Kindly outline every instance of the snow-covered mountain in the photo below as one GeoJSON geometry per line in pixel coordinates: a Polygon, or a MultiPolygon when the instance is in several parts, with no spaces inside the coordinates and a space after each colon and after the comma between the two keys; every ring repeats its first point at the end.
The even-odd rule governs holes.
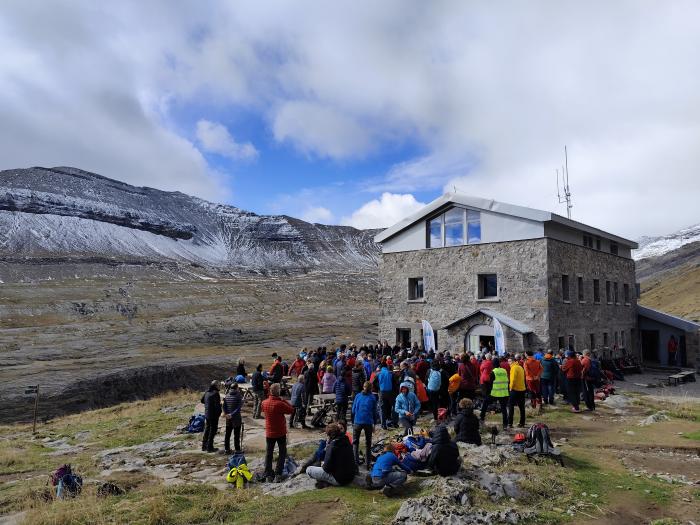
{"type": "Polygon", "coordinates": [[[262,216],[232,206],[216,204],[180,193],[133,186],[75,168],[35,168],[0,171],[0,258],[15,261],[27,257],[63,258],[100,257],[104,258],[192,263],[212,267],[275,270],[353,270],[376,267],[380,249],[373,241],[374,231],[364,231],[349,227],[312,224],[286,216],[262,216]]]}
{"type": "Polygon", "coordinates": [[[639,260],[651,257],[657,257],[678,249],[687,244],[700,241],[700,222],[698,224],[684,228],[674,233],[662,236],[651,237],[647,236],[640,238],[638,242],[639,248],[633,251],[633,259],[639,260]]]}

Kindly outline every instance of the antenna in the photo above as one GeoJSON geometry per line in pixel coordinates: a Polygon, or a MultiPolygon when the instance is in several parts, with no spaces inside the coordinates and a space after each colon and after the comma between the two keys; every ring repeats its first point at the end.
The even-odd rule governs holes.
{"type": "Polygon", "coordinates": [[[567,145],[564,146],[565,160],[565,165],[561,169],[561,175],[563,194],[561,193],[559,185],[559,169],[555,170],[557,177],[557,195],[559,204],[566,203],[567,213],[568,219],[571,219],[571,210],[573,206],[571,197],[571,193],[569,184],[568,161],[567,145]]]}

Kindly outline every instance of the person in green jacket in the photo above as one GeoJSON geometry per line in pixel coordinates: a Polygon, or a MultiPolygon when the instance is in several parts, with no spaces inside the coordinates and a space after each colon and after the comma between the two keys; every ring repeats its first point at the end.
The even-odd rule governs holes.
{"type": "Polygon", "coordinates": [[[500,368],[500,359],[497,357],[492,358],[493,368],[490,374],[491,388],[491,392],[487,400],[484,401],[480,415],[480,420],[484,423],[488,405],[490,401],[498,403],[501,411],[504,431],[508,425],[508,405],[509,391],[508,386],[509,380],[507,372],[502,368],[500,368]]]}

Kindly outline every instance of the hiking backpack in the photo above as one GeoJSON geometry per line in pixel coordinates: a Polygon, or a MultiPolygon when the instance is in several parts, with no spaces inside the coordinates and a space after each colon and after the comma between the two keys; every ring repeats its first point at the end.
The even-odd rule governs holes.
{"type": "Polygon", "coordinates": [[[536,423],[531,426],[527,433],[527,439],[524,450],[525,454],[530,455],[534,454],[551,455],[560,455],[560,450],[556,448],[551,440],[549,430],[547,425],[543,423],[536,423]]]}
{"type": "Polygon", "coordinates": [[[590,359],[590,367],[587,373],[587,377],[586,379],[590,381],[599,382],[601,378],[601,371],[600,362],[596,359],[590,359]]]}
{"type": "Polygon", "coordinates": [[[227,469],[230,470],[233,468],[238,467],[242,464],[247,464],[246,458],[242,452],[235,452],[229,459],[227,465],[227,469]]]}
{"type": "Polygon", "coordinates": [[[197,414],[192,416],[191,415],[186,431],[189,433],[196,433],[203,432],[205,424],[205,416],[202,414],[197,414]]]}
{"type": "Polygon", "coordinates": [[[325,420],[327,416],[330,409],[330,405],[325,405],[317,410],[313,416],[311,420],[311,426],[316,428],[320,428],[325,426],[325,420]]]}
{"type": "Polygon", "coordinates": [[[58,499],[62,499],[75,497],[81,493],[83,481],[81,476],[69,473],[62,477],[57,486],[56,495],[58,499]]]}
{"type": "Polygon", "coordinates": [[[50,482],[52,486],[56,487],[64,476],[72,473],[70,464],[64,464],[54,471],[50,476],[50,482]]]}

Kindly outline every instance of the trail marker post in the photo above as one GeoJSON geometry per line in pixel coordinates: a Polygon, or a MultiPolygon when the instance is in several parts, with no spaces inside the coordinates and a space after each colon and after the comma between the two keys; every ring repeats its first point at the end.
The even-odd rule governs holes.
{"type": "Polygon", "coordinates": [[[38,407],[39,391],[39,385],[35,385],[31,386],[27,386],[25,389],[25,395],[33,394],[35,395],[33,417],[33,434],[37,433],[36,432],[36,427],[38,407]]]}

